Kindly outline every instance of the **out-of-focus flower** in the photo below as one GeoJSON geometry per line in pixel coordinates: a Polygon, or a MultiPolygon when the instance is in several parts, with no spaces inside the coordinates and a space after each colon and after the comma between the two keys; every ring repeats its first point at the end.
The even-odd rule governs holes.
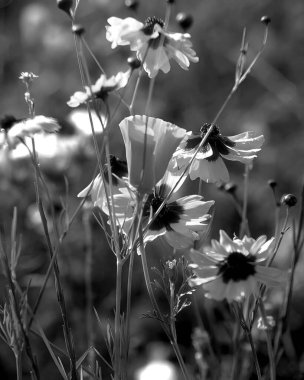
{"type": "MultiPolygon", "coordinates": [[[[223,136],[218,127],[214,126],[212,131],[208,137],[206,142],[201,148],[197,154],[190,167],[189,173],[190,179],[194,180],[199,178],[207,182],[213,183],[228,182],[230,178],[227,168],[222,158],[233,161],[238,161],[246,164],[250,164],[260,150],[264,142],[264,135],[259,135],[255,132],[246,132],[233,136],[223,136]]],[[[201,135],[188,132],[185,139],[175,153],[174,158],[177,168],[185,167],[190,161],[193,155],[210,127],[210,124],[205,124],[201,129],[201,135]]]]}
{"type": "Polygon", "coordinates": [[[42,115],[35,116],[34,118],[20,119],[16,119],[14,116],[8,115],[0,120],[1,131],[0,136],[0,149],[6,146],[10,149],[14,149],[24,138],[29,137],[33,137],[37,134],[44,133],[50,133],[57,132],[60,128],[59,124],[55,119],[50,117],[46,117],[42,115]]]}
{"type": "MultiPolygon", "coordinates": [[[[78,133],[79,133],[86,136],[90,136],[92,135],[92,131],[90,119],[87,110],[77,109],[78,110],[73,110],[68,116],[68,120],[72,123],[78,133]]],[[[100,115],[101,119],[101,122],[95,112],[91,112],[91,116],[94,128],[95,135],[96,134],[101,134],[103,131],[105,124],[105,117],[102,115],[100,115]]]]}
{"type": "MultiPolygon", "coordinates": [[[[155,218],[144,235],[144,242],[152,241],[161,236],[165,238],[169,245],[177,249],[185,248],[191,246],[195,240],[200,239],[200,233],[207,229],[211,218],[208,212],[215,201],[210,201],[204,202],[202,197],[198,195],[193,195],[177,198],[175,191],[167,200],[160,212],[155,218]]],[[[164,177],[148,195],[143,206],[143,227],[144,229],[153,218],[156,212],[165,200],[176,183],[176,177],[167,172],[164,177]]],[[[134,198],[130,192],[125,192],[121,194],[114,195],[114,210],[121,227],[125,234],[129,234],[130,221],[134,212],[135,204],[134,198]]]]}
{"type": "Polygon", "coordinates": [[[69,106],[73,108],[85,103],[93,99],[99,98],[104,100],[110,92],[116,91],[126,86],[129,80],[132,70],[130,69],[125,72],[120,72],[114,76],[107,78],[103,73],[99,78],[94,85],[90,86],[92,87],[85,86],[85,91],[78,91],[73,94],[70,99],[67,103],[69,106]]]}
{"type": "Polygon", "coordinates": [[[269,287],[276,286],[284,286],[287,279],[287,273],[275,268],[261,265],[270,256],[273,251],[274,245],[274,238],[267,240],[266,236],[261,236],[256,240],[252,238],[245,236],[242,240],[236,237],[232,240],[222,229],[220,232],[220,241],[212,240],[211,247],[207,248],[202,252],[192,249],[190,253],[193,262],[192,266],[197,277],[190,280],[190,286],[202,285],[204,289],[207,293],[207,297],[217,300],[227,299],[228,302],[239,301],[252,295],[257,295],[259,290],[259,285],[264,284],[269,287]]]}
{"type": "MultiPolygon", "coordinates": [[[[108,214],[106,200],[105,187],[104,183],[100,174],[98,174],[94,180],[84,189],[78,194],[78,197],[82,197],[91,196],[92,201],[94,206],[100,207],[102,209],[108,214]]],[[[112,155],[110,158],[110,162],[112,175],[112,194],[120,193],[119,188],[122,186],[121,181],[127,180],[128,170],[126,161],[118,159],[118,158],[112,155]]],[[[106,164],[104,169],[104,173],[107,187],[109,186],[109,172],[107,164],[106,164]]],[[[110,190],[108,188],[108,194],[110,194],[110,190]]]]}
{"type": "Polygon", "coordinates": [[[38,78],[39,77],[31,72],[21,72],[21,75],[19,77],[20,80],[28,87],[34,80],[38,78]]]}
{"type": "Polygon", "coordinates": [[[115,48],[119,45],[130,45],[131,51],[136,51],[138,58],[143,62],[143,66],[145,70],[151,78],[155,77],[160,69],[167,74],[170,69],[170,58],[174,59],[183,70],[188,70],[190,63],[200,61],[192,47],[191,37],[190,34],[174,33],[169,33],[164,30],[164,23],[161,19],[154,17],[149,17],[143,24],[135,19],[130,17],[123,19],[112,17],[107,20],[110,26],[106,26],[106,38],[112,43],[110,47],[115,48]]]}
{"type": "Polygon", "coordinates": [[[135,115],[123,119],[119,125],[121,130],[125,145],[129,176],[129,183],[142,193],[150,193],[155,185],[164,175],[174,152],[181,141],[185,137],[186,130],[157,118],[150,117],[143,115],[135,115]]]}

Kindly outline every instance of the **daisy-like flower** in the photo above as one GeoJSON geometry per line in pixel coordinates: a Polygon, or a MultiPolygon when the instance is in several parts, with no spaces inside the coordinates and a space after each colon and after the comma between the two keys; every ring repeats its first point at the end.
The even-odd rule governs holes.
{"type": "Polygon", "coordinates": [[[212,240],[211,247],[207,248],[202,252],[192,249],[190,253],[193,262],[192,266],[197,277],[190,280],[190,285],[195,286],[202,285],[207,297],[217,300],[227,299],[228,302],[239,301],[252,295],[257,295],[259,290],[259,285],[264,284],[269,287],[284,285],[288,274],[276,268],[264,266],[262,265],[272,253],[274,245],[274,238],[267,240],[266,236],[261,236],[256,240],[252,238],[245,236],[242,240],[236,237],[232,240],[222,229],[220,232],[220,241],[212,240]]]}
{"type": "Polygon", "coordinates": [[[35,116],[34,118],[18,119],[11,115],[8,115],[0,120],[1,131],[0,136],[0,148],[7,146],[10,149],[14,149],[24,138],[29,137],[34,137],[34,135],[41,133],[50,133],[57,132],[60,128],[60,127],[56,119],[50,117],[46,117],[42,115],[35,116]]]}
{"type": "MultiPolygon", "coordinates": [[[[186,248],[192,245],[194,241],[200,239],[200,234],[208,228],[211,217],[208,213],[210,209],[214,204],[214,201],[208,201],[204,202],[202,197],[198,195],[193,195],[177,198],[176,193],[176,188],[172,195],[168,198],[160,212],[151,223],[150,222],[159,208],[167,197],[172,188],[176,185],[177,178],[168,171],[164,177],[146,197],[146,200],[143,206],[143,229],[150,223],[148,228],[144,235],[144,242],[152,241],[161,236],[165,238],[169,245],[177,249],[186,248]]],[[[117,218],[124,233],[128,236],[135,205],[135,200],[130,192],[125,192],[121,194],[114,195],[114,207],[117,218]]]]}
{"type": "MultiPolygon", "coordinates": [[[[207,182],[213,183],[228,182],[230,178],[227,168],[222,158],[233,161],[238,161],[246,164],[250,164],[260,150],[264,142],[264,135],[259,135],[255,132],[246,132],[233,136],[223,136],[217,126],[214,126],[212,131],[208,137],[206,142],[200,149],[192,163],[189,170],[189,175],[191,180],[199,178],[207,182]]],[[[201,129],[201,135],[188,132],[185,139],[177,150],[174,156],[175,164],[176,168],[185,167],[190,161],[193,155],[210,127],[210,124],[205,124],[201,129]]]]}
{"type": "Polygon", "coordinates": [[[142,115],[135,115],[123,119],[119,125],[121,130],[125,145],[129,176],[129,183],[141,193],[150,193],[158,181],[164,176],[170,160],[175,150],[186,134],[186,130],[157,118],[149,117],[142,115]]]}
{"type": "Polygon", "coordinates": [[[106,26],[106,38],[112,43],[110,47],[115,48],[119,45],[130,45],[131,51],[136,51],[138,58],[143,62],[143,66],[150,78],[155,77],[160,69],[167,74],[170,69],[170,58],[174,59],[183,70],[188,70],[190,63],[200,61],[192,47],[191,37],[190,34],[174,33],[169,33],[164,30],[164,23],[161,19],[154,17],[148,17],[143,24],[135,19],[130,17],[123,19],[112,17],[107,20],[110,26],[106,26]]]}
{"type": "Polygon", "coordinates": [[[72,95],[70,99],[67,103],[70,107],[74,108],[91,100],[95,98],[103,99],[104,100],[110,92],[116,91],[126,86],[129,80],[131,74],[131,70],[124,72],[120,72],[116,75],[108,78],[103,74],[99,77],[95,84],[91,85],[91,89],[87,86],[85,86],[85,91],[77,91],[72,95]]]}
{"type": "MultiPolygon", "coordinates": [[[[94,180],[84,189],[78,194],[78,197],[82,197],[91,196],[92,201],[94,206],[99,207],[108,213],[107,209],[106,200],[105,186],[100,174],[98,174],[94,180]]],[[[126,161],[120,159],[112,155],[110,157],[110,161],[112,176],[112,194],[120,193],[119,188],[122,186],[121,181],[127,180],[128,170],[126,161]]],[[[109,171],[106,163],[104,171],[106,186],[109,186],[109,171]]],[[[108,195],[110,192],[108,189],[108,195]]]]}

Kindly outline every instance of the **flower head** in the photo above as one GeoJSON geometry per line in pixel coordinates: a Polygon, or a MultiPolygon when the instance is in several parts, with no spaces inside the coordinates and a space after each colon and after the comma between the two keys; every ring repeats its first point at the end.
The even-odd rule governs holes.
{"type": "MultiPolygon", "coordinates": [[[[94,206],[99,207],[108,213],[108,209],[106,199],[105,189],[105,185],[102,178],[99,173],[94,180],[84,189],[78,194],[78,197],[85,197],[90,195],[94,206]]],[[[112,155],[110,158],[111,171],[112,175],[112,194],[120,193],[119,189],[119,185],[121,181],[127,179],[128,171],[127,165],[126,161],[120,159],[112,155]]],[[[106,163],[104,170],[104,174],[106,183],[106,186],[109,186],[109,171],[106,163]]]]}
{"type": "Polygon", "coordinates": [[[119,45],[130,45],[131,51],[136,51],[138,58],[143,62],[143,66],[145,70],[151,78],[156,76],[159,70],[168,73],[170,69],[170,59],[172,58],[179,64],[182,69],[186,70],[190,67],[190,62],[196,62],[200,61],[192,47],[191,37],[190,34],[176,33],[169,33],[164,30],[164,23],[161,19],[154,17],[148,17],[144,23],[142,23],[133,18],[129,17],[125,19],[121,19],[116,17],[112,17],[107,20],[110,26],[106,26],[106,38],[112,43],[110,47],[115,48],[119,45]]]}
{"type": "Polygon", "coordinates": [[[50,117],[46,117],[42,115],[35,116],[34,118],[20,119],[16,119],[13,115],[8,115],[0,120],[1,131],[0,138],[0,147],[7,146],[11,149],[15,148],[25,137],[32,137],[36,134],[43,133],[48,133],[57,132],[60,128],[59,124],[55,119],[50,117]]]}
{"type": "MultiPolygon", "coordinates": [[[[178,198],[174,192],[168,197],[169,194],[176,183],[176,177],[172,176],[168,171],[163,178],[146,197],[143,206],[143,229],[147,229],[144,235],[144,242],[152,241],[161,236],[165,238],[169,245],[177,249],[186,248],[192,245],[194,241],[200,239],[200,234],[208,229],[209,224],[211,217],[208,213],[210,209],[214,204],[214,201],[208,201],[204,202],[202,197],[198,195],[194,195],[178,198]],[[165,202],[160,212],[155,216],[157,211],[163,203],[165,202]]],[[[135,207],[135,201],[133,196],[129,191],[122,194],[118,194],[114,196],[114,207],[116,215],[122,230],[128,237],[129,233],[130,223],[135,207]]]]}
{"type": "MultiPolygon", "coordinates": [[[[199,178],[207,182],[215,183],[228,182],[230,177],[226,166],[222,158],[233,161],[238,161],[246,164],[250,164],[260,150],[264,140],[263,135],[259,135],[255,132],[246,132],[233,136],[223,136],[217,126],[214,126],[204,145],[200,149],[193,161],[190,167],[189,173],[190,179],[194,180],[199,178]]],[[[201,129],[200,135],[189,132],[174,155],[175,163],[177,168],[185,167],[190,161],[193,155],[210,127],[210,124],[205,124],[201,129]]]]}
{"type": "Polygon", "coordinates": [[[105,99],[108,94],[113,91],[116,91],[126,86],[129,80],[131,74],[131,70],[129,70],[125,72],[120,72],[116,75],[109,78],[107,78],[103,73],[99,78],[94,85],[91,86],[91,90],[88,86],[85,86],[85,91],[77,91],[72,95],[70,99],[67,103],[67,105],[73,108],[85,103],[95,98],[105,99]]]}
{"type": "Polygon", "coordinates": [[[173,154],[179,144],[184,137],[186,132],[185,130],[163,120],[143,115],[135,115],[123,119],[119,125],[125,144],[129,175],[129,183],[143,193],[149,193],[160,179],[163,177],[173,154]]]}
{"type": "Polygon", "coordinates": [[[261,236],[256,240],[252,238],[245,236],[242,240],[236,237],[232,240],[225,232],[220,230],[220,241],[212,240],[211,247],[207,248],[202,252],[192,249],[190,253],[193,262],[192,266],[197,277],[190,280],[191,286],[202,285],[208,297],[217,300],[227,299],[229,302],[242,300],[243,298],[247,298],[252,294],[257,296],[260,284],[264,284],[267,286],[278,286],[285,283],[286,278],[286,274],[277,268],[268,267],[262,264],[272,254],[274,243],[274,238],[267,240],[266,236],[261,236]]]}

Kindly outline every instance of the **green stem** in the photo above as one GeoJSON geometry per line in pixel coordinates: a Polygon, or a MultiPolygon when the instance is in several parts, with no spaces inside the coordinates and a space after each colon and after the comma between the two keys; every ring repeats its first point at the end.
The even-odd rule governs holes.
{"type": "Polygon", "coordinates": [[[243,199],[242,218],[240,230],[240,237],[241,239],[244,235],[249,233],[248,228],[247,210],[248,206],[248,194],[249,176],[249,172],[250,170],[249,165],[245,165],[244,180],[244,190],[243,199]]]}
{"type": "Polygon", "coordinates": [[[17,380],[22,380],[22,366],[21,353],[19,353],[15,355],[16,367],[16,372],[17,380]]]}
{"type": "Polygon", "coordinates": [[[265,332],[266,336],[267,349],[269,361],[270,375],[270,380],[276,380],[276,367],[275,356],[273,347],[272,343],[271,332],[270,334],[271,327],[268,322],[263,302],[261,299],[259,306],[263,322],[263,323],[266,328],[265,332]]]}
{"type": "Polygon", "coordinates": [[[115,330],[114,337],[115,335],[114,348],[115,355],[114,372],[115,370],[114,377],[115,380],[121,380],[121,310],[121,297],[122,291],[121,293],[122,281],[122,271],[123,263],[118,256],[117,258],[116,267],[116,291],[115,324],[115,330]]]}

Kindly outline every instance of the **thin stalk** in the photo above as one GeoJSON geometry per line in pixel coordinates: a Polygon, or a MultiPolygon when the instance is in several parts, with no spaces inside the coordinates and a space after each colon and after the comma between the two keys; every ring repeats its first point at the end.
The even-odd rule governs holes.
{"type": "MultiPolygon", "coordinates": [[[[92,240],[92,230],[90,220],[89,210],[85,210],[83,217],[83,221],[85,238],[86,247],[85,264],[85,269],[84,273],[85,279],[86,308],[86,323],[87,345],[88,347],[92,347],[94,344],[93,323],[92,318],[93,303],[92,280],[92,261],[93,257],[92,240]]],[[[92,349],[88,355],[90,367],[94,368],[95,357],[95,353],[92,349]]]]}
{"type": "Polygon", "coordinates": [[[121,380],[121,310],[121,297],[122,291],[121,293],[122,281],[122,271],[123,263],[121,259],[117,256],[116,267],[116,298],[115,305],[116,303],[115,312],[115,333],[114,348],[115,356],[114,375],[114,379],[121,380]]]}
{"type": "Polygon", "coordinates": [[[244,178],[244,188],[243,199],[242,218],[240,230],[240,238],[241,238],[247,233],[249,233],[248,228],[247,210],[248,206],[248,197],[249,177],[249,173],[250,169],[249,165],[245,165],[244,178]]]}
{"type": "Polygon", "coordinates": [[[22,366],[21,353],[19,353],[15,355],[16,368],[16,372],[17,380],[22,380],[22,366]]]}

